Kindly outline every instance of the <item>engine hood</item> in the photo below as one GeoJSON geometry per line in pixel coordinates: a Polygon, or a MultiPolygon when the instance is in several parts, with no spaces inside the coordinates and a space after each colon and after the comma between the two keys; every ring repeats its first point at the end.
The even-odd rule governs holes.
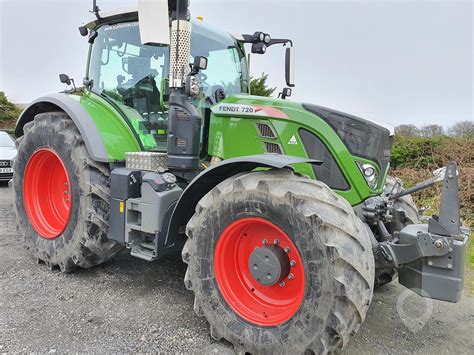
{"type": "Polygon", "coordinates": [[[0,147],[0,160],[11,160],[15,158],[17,154],[17,149],[15,148],[0,147]]]}

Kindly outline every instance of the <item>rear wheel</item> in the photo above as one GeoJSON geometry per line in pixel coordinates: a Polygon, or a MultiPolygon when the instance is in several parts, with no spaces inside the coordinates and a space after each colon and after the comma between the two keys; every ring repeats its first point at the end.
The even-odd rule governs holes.
{"type": "Polygon", "coordinates": [[[311,351],[319,354],[341,350],[363,322],[372,297],[374,278],[374,261],[367,229],[355,215],[351,206],[322,183],[304,178],[285,170],[275,170],[242,174],[222,182],[200,201],[187,227],[188,240],[182,254],[184,262],[189,263],[185,278],[185,286],[195,293],[195,313],[207,318],[211,326],[211,335],[216,339],[224,338],[232,343],[237,351],[256,353],[300,353],[311,351]]]}
{"type": "Polygon", "coordinates": [[[20,228],[25,238],[26,247],[31,250],[35,257],[52,268],[57,267],[66,272],[78,267],[91,267],[107,260],[121,250],[121,246],[107,239],[110,192],[109,170],[106,165],[93,161],[88,154],[83,139],[71,119],[64,112],[51,112],[37,115],[33,121],[24,126],[25,134],[21,140],[15,164],[14,188],[16,209],[20,228]]]}

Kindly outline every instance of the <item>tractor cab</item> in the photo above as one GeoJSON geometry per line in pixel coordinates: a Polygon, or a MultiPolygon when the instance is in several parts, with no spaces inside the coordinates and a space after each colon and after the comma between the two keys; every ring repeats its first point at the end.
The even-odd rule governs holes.
{"type": "MultiPolygon", "coordinates": [[[[137,113],[128,117],[146,149],[166,152],[168,132],[169,68],[170,53],[168,45],[145,45],[141,43],[139,24],[135,13],[131,17],[109,22],[106,16],[101,24],[93,27],[96,34],[91,45],[88,67],[88,75],[89,89],[106,97],[120,107],[126,106],[137,113]]],[[[193,21],[193,27],[190,63],[197,57],[205,57],[208,61],[207,69],[198,74],[199,94],[193,98],[193,103],[200,111],[205,120],[203,127],[203,133],[208,127],[211,106],[230,95],[248,92],[248,76],[247,63],[242,45],[229,34],[215,30],[199,21],[193,21]]]]}

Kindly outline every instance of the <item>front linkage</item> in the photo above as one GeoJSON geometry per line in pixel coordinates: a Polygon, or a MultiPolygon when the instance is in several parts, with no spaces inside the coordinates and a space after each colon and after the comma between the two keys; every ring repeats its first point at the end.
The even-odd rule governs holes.
{"type": "Polygon", "coordinates": [[[396,194],[390,195],[385,199],[378,199],[369,201],[362,207],[365,220],[376,229],[377,240],[373,239],[373,248],[377,269],[399,269],[399,282],[406,287],[423,296],[453,302],[459,302],[462,293],[464,266],[464,256],[466,252],[469,230],[462,227],[460,222],[457,169],[455,162],[450,162],[445,169],[444,178],[439,176],[417,185],[412,188],[396,194]],[[391,234],[385,229],[384,222],[390,221],[396,211],[393,211],[391,201],[395,199],[430,186],[439,180],[443,180],[443,189],[439,216],[434,215],[428,220],[428,224],[410,224],[398,232],[391,234]]]}

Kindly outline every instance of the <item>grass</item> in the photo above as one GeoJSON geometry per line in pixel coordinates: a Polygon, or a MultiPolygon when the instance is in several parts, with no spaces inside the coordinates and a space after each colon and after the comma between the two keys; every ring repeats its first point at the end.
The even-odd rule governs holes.
{"type": "Polygon", "coordinates": [[[467,263],[469,268],[473,270],[474,270],[474,243],[473,239],[474,237],[474,232],[471,232],[469,242],[467,254],[467,263]]]}
{"type": "Polygon", "coordinates": [[[468,247],[466,261],[465,284],[465,289],[468,293],[469,295],[474,296],[474,242],[473,240],[474,236],[474,232],[471,232],[468,247]]]}

